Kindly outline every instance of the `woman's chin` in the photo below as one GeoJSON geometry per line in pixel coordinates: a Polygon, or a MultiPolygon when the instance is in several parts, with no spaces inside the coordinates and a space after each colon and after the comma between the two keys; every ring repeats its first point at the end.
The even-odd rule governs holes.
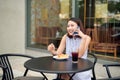
{"type": "Polygon", "coordinates": [[[74,33],[69,33],[70,36],[74,35],[72,34],[74,33]]]}

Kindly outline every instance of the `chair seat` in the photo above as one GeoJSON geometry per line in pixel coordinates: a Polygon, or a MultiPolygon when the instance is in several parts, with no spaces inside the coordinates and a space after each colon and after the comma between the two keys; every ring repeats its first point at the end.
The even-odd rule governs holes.
{"type": "Polygon", "coordinates": [[[24,77],[17,77],[14,79],[12,80],[43,80],[43,77],[35,77],[31,76],[27,77],[28,76],[24,77]]]}

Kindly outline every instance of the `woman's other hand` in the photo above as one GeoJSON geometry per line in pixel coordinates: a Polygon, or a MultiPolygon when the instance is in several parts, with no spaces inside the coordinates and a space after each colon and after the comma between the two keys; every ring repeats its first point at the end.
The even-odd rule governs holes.
{"type": "Polygon", "coordinates": [[[80,37],[83,37],[85,34],[79,29],[77,29],[77,31],[80,37]]]}

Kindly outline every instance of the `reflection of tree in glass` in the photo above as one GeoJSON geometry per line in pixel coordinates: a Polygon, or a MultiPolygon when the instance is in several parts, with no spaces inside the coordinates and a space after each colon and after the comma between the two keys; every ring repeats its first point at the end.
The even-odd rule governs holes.
{"type": "Polygon", "coordinates": [[[120,2],[116,2],[116,4],[114,1],[110,1],[109,3],[108,1],[108,11],[111,13],[115,13],[120,12],[120,2]]]}
{"type": "Polygon", "coordinates": [[[114,13],[116,9],[115,10],[115,6],[114,1],[110,1],[109,3],[108,1],[108,10],[110,13],[114,13]]]}
{"type": "Polygon", "coordinates": [[[115,7],[116,7],[116,10],[120,12],[120,2],[118,2],[115,7]]]}

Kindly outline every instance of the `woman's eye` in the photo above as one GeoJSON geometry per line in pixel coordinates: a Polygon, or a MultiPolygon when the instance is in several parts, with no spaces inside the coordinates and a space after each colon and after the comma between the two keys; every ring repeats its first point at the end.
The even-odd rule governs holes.
{"type": "Polygon", "coordinates": [[[68,25],[67,27],[69,27],[68,25]]]}
{"type": "Polygon", "coordinates": [[[71,25],[71,27],[74,27],[74,25],[71,25]]]}
{"type": "Polygon", "coordinates": [[[74,25],[69,25],[66,27],[74,27],[74,25]]]}

